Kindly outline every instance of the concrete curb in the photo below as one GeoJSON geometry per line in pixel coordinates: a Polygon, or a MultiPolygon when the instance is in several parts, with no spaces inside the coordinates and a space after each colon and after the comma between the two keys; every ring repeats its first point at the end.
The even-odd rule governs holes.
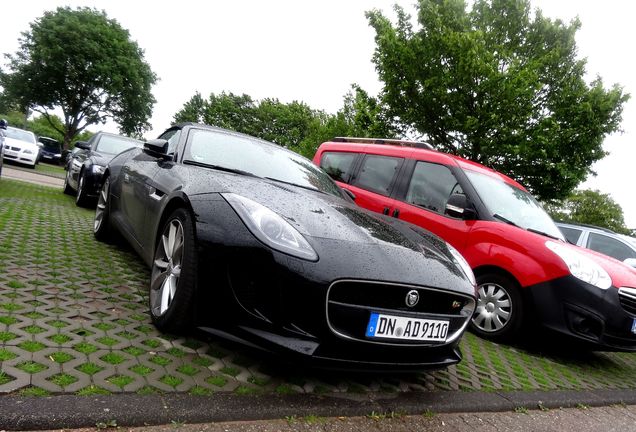
{"type": "Polygon", "coordinates": [[[290,416],[301,417],[311,415],[327,417],[349,416],[365,416],[372,412],[381,413],[399,412],[405,414],[418,415],[428,411],[435,413],[481,412],[503,412],[522,407],[527,409],[587,406],[608,406],[616,404],[636,405],[636,390],[597,390],[593,391],[520,392],[485,393],[481,392],[429,392],[392,394],[338,395],[319,396],[315,395],[274,395],[246,396],[224,393],[220,393],[207,397],[184,394],[149,395],[145,396],[130,394],[86,397],[67,395],[38,398],[9,395],[0,398],[0,430],[39,430],[65,428],[94,427],[98,423],[115,421],[118,426],[138,426],[168,424],[172,421],[191,424],[212,422],[280,419],[290,416]]]}
{"type": "Polygon", "coordinates": [[[51,187],[62,187],[64,183],[64,179],[40,173],[30,172],[24,170],[11,168],[5,164],[2,169],[2,178],[5,178],[13,180],[25,181],[31,183],[51,187]]]}

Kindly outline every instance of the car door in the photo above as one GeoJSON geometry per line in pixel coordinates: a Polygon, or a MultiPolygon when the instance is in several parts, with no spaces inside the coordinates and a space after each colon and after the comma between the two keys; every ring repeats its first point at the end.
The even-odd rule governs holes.
{"type": "Polygon", "coordinates": [[[394,216],[424,228],[439,236],[450,243],[462,253],[466,246],[468,234],[475,222],[451,217],[445,213],[446,204],[451,194],[464,194],[464,189],[458,179],[449,167],[443,164],[424,161],[410,161],[404,171],[404,178],[395,194],[395,207],[394,216]]]}
{"type": "Polygon", "coordinates": [[[354,193],[356,197],[355,201],[357,205],[370,210],[387,215],[392,214],[395,210],[395,201],[391,196],[392,191],[404,163],[404,158],[400,157],[371,154],[364,154],[356,171],[353,175],[348,188],[354,193]]]}

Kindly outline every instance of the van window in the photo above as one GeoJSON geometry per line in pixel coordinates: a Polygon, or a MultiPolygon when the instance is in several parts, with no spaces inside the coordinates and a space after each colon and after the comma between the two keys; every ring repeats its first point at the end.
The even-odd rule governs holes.
{"type": "Polygon", "coordinates": [[[577,229],[568,227],[561,227],[563,226],[559,227],[559,228],[569,242],[576,245],[582,233],[582,230],[577,229]]]}
{"type": "Polygon", "coordinates": [[[365,189],[387,196],[390,194],[390,188],[394,178],[395,178],[400,167],[403,159],[399,158],[373,155],[367,155],[363,162],[359,173],[354,184],[359,187],[365,189]]]}
{"type": "Polygon", "coordinates": [[[411,179],[406,197],[406,201],[411,204],[439,213],[444,214],[446,204],[451,194],[463,194],[463,191],[457,180],[448,167],[442,165],[419,161],[416,165],[411,179]]]}
{"type": "Polygon", "coordinates": [[[335,180],[338,181],[348,183],[350,179],[353,166],[353,164],[358,154],[357,153],[337,152],[325,152],[322,156],[320,164],[321,168],[335,180]]]}
{"type": "Polygon", "coordinates": [[[636,252],[621,242],[608,236],[601,234],[590,232],[588,238],[588,248],[593,250],[615,258],[621,261],[623,261],[628,258],[636,258],[636,252]]]}

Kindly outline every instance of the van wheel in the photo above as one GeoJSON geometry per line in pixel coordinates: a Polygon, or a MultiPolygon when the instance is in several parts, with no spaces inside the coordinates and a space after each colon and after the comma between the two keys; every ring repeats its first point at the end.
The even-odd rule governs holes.
{"type": "Polygon", "coordinates": [[[501,342],[510,341],[519,334],[523,320],[523,303],[519,285],[513,280],[508,277],[495,273],[487,273],[477,277],[478,293],[477,306],[471,322],[472,330],[477,334],[487,339],[501,342]]]}

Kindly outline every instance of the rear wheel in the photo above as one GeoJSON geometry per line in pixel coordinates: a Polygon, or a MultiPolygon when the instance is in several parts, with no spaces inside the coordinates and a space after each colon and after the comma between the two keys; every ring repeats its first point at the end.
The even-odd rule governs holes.
{"type": "Polygon", "coordinates": [[[89,198],[87,192],[85,182],[86,182],[85,177],[84,171],[81,171],[78,180],[78,185],[76,199],[76,205],[82,207],[88,207],[89,202],[89,198]]]}
{"type": "Polygon", "coordinates": [[[520,332],[523,319],[523,304],[520,289],[517,283],[508,277],[495,273],[487,273],[477,277],[478,293],[477,307],[472,319],[471,324],[473,331],[482,337],[496,341],[510,341],[520,332]]]}
{"type": "Polygon", "coordinates": [[[156,242],[156,249],[152,266],[149,298],[151,317],[153,322],[158,329],[162,331],[177,333],[184,331],[190,326],[192,316],[194,296],[196,289],[196,252],[194,230],[192,219],[189,213],[185,209],[181,208],[176,210],[168,217],[156,242]]]}

